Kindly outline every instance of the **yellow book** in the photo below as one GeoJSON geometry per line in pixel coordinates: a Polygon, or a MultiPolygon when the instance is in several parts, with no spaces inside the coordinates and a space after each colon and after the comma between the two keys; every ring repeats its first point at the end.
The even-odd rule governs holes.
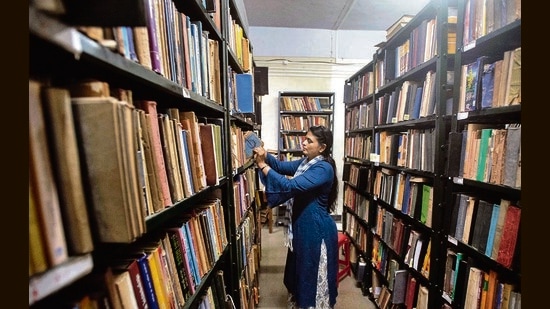
{"type": "Polygon", "coordinates": [[[44,249],[44,245],[42,239],[42,234],[41,229],[34,198],[30,184],[29,185],[29,276],[47,270],[47,262],[44,249]]]}
{"type": "Polygon", "coordinates": [[[147,261],[149,265],[151,272],[151,276],[154,289],[156,297],[158,301],[159,309],[170,309],[170,301],[167,294],[166,286],[167,282],[164,281],[161,271],[162,271],[160,262],[159,258],[160,258],[158,251],[159,251],[158,245],[156,248],[150,251],[147,257],[147,261]]]}

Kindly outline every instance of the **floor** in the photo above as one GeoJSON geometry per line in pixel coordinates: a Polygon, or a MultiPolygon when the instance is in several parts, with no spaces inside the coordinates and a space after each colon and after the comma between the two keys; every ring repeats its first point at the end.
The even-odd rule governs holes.
{"type": "MultiPolygon", "coordinates": [[[[287,308],[287,294],[283,282],[284,265],[286,256],[286,249],[283,245],[283,227],[275,225],[274,223],[272,233],[270,233],[267,224],[262,227],[261,244],[261,253],[259,282],[260,296],[257,308],[287,308]]],[[[356,286],[356,282],[353,277],[348,276],[339,283],[337,302],[334,309],[360,308],[371,309],[376,309],[376,306],[365,296],[363,296],[360,288],[356,286]]]]}

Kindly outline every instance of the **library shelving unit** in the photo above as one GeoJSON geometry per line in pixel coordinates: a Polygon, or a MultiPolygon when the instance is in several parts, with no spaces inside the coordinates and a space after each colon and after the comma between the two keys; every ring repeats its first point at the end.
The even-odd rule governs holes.
{"type": "MultiPolygon", "coordinates": [[[[232,81],[235,75],[253,75],[252,49],[234,0],[186,1],[130,0],[115,4],[108,1],[86,1],[74,6],[68,1],[31,1],[29,5],[29,302],[30,308],[76,307],[92,305],[98,308],[177,308],[222,307],[255,308],[259,297],[257,262],[260,256],[256,206],[254,199],[257,182],[254,164],[245,154],[244,133],[257,127],[249,118],[233,111],[239,106],[239,86],[232,81]]],[[[254,95],[252,80],[244,86],[246,95],[254,95]]]]}
{"type": "Polygon", "coordinates": [[[372,61],[345,81],[346,122],[344,176],[344,228],[367,267],[360,281],[364,294],[371,296],[380,308],[400,307],[413,308],[475,308],[498,308],[505,301],[510,309],[521,302],[519,238],[521,178],[521,84],[521,8],[517,1],[507,1],[501,6],[494,1],[431,1],[394,36],[381,44],[372,61]],[[427,45],[422,42],[432,42],[432,54],[426,54],[427,45]]]}
{"type": "Polygon", "coordinates": [[[442,302],[447,308],[469,308],[479,300],[481,307],[490,308],[516,308],[521,301],[520,234],[521,206],[521,4],[517,1],[493,1],[461,0],[458,5],[459,11],[457,35],[457,52],[455,60],[455,82],[461,86],[454,89],[453,115],[449,137],[449,163],[445,173],[448,183],[444,201],[445,214],[443,246],[439,253],[439,267],[442,302]],[[488,13],[482,17],[477,13],[483,10],[488,13]]]}
{"type": "MultiPolygon", "coordinates": [[[[333,129],[334,92],[281,91],[279,93],[279,132],[278,136],[279,140],[279,144],[277,152],[279,159],[284,160],[295,160],[303,157],[302,148],[302,143],[310,126],[321,125],[333,129]]],[[[285,207],[277,207],[277,224],[286,224],[287,220],[283,212],[285,207]]]]}
{"type": "Polygon", "coordinates": [[[411,308],[437,308],[440,301],[440,274],[435,262],[439,257],[443,220],[444,178],[447,153],[441,150],[445,144],[450,127],[450,112],[447,107],[452,97],[453,84],[451,63],[454,57],[454,40],[457,6],[456,1],[436,0],[430,2],[403,27],[379,45],[372,61],[346,80],[344,87],[345,91],[346,117],[344,177],[344,230],[351,239],[366,267],[360,280],[363,293],[370,296],[380,308],[389,308],[393,305],[411,308]]]}

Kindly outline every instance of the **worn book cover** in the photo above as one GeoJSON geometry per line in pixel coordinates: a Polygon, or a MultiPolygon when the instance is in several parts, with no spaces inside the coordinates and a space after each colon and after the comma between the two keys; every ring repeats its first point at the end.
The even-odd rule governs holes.
{"type": "Polygon", "coordinates": [[[251,158],[253,155],[253,150],[254,148],[263,146],[263,142],[262,141],[255,132],[251,131],[247,131],[244,135],[245,139],[245,146],[244,144],[246,158],[251,158]]]}

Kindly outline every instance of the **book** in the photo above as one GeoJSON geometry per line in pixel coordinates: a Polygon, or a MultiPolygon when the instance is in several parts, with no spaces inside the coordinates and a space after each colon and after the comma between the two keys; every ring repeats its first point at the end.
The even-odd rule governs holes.
{"type": "Polygon", "coordinates": [[[153,163],[153,170],[156,174],[157,185],[160,195],[161,203],[153,203],[155,212],[157,212],[172,205],[172,200],[168,180],[167,169],[162,148],[162,143],[160,129],[158,121],[157,103],[155,101],[147,100],[142,100],[135,102],[137,108],[143,109],[148,116],[146,121],[149,138],[150,138],[153,163]]]}
{"type": "Polygon", "coordinates": [[[210,124],[199,123],[199,132],[204,162],[204,167],[207,185],[215,185],[219,183],[219,178],[217,164],[218,159],[217,156],[217,152],[215,148],[215,138],[214,125],[210,124]]]}
{"type": "Polygon", "coordinates": [[[472,235],[471,246],[481,253],[485,253],[488,235],[493,209],[492,210],[493,204],[491,203],[480,199],[478,203],[474,221],[473,223],[473,230],[472,235]]]}
{"type": "Polygon", "coordinates": [[[476,171],[476,175],[475,179],[479,181],[483,181],[486,177],[485,171],[486,165],[487,160],[490,155],[490,148],[489,150],[490,145],[489,145],[493,130],[492,128],[482,128],[481,132],[478,157],[476,171]]]}
{"type": "Polygon", "coordinates": [[[58,190],[60,206],[69,253],[76,255],[91,252],[94,247],[88,218],[87,207],[82,180],[80,160],[69,91],[63,88],[49,87],[42,87],[42,100],[45,113],[45,118],[49,125],[47,127],[52,147],[52,157],[58,190]]]}
{"type": "Polygon", "coordinates": [[[139,267],[142,282],[147,300],[147,303],[151,309],[159,309],[158,299],[156,294],[154,285],[148,260],[148,256],[150,253],[143,252],[141,256],[137,258],[137,262],[139,267]]]}
{"type": "Polygon", "coordinates": [[[408,271],[404,269],[396,270],[394,276],[393,291],[391,300],[392,304],[404,304],[405,302],[407,286],[408,275],[408,271]]]}
{"type": "Polygon", "coordinates": [[[423,285],[420,285],[419,288],[418,294],[417,296],[416,309],[428,309],[428,303],[429,291],[427,287],[423,285]]]}
{"type": "Polygon", "coordinates": [[[30,185],[34,199],[42,232],[45,251],[49,267],[55,266],[65,262],[68,258],[68,249],[63,224],[59,198],[53,170],[51,164],[50,151],[46,134],[47,131],[42,104],[43,105],[40,95],[42,86],[38,81],[29,79],[29,173],[30,185]]]}
{"type": "Polygon", "coordinates": [[[519,238],[518,234],[521,216],[521,208],[510,204],[506,212],[504,224],[505,229],[503,229],[498,249],[498,253],[496,261],[509,268],[512,266],[513,258],[514,258],[517,241],[519,238]]]}
{"type": "Polygon", "coordinates": [[[478,199],[475,197],[469,196],[468,199],[466,206],[464,225],[464,228],[462,233],[462,237],[461,241],[466,244],[470,244],[471,242],[472,232],[471,234],[472,229],[473,219],[474,210],[476,207],[478,199]]]}
{"type": "Polygon", "coordinates": [[[512,105],[521,104],[521,46],[511,51],[509,68],[508,75],[507,74],[508,79],[506,85],[505,100],[505,106],[512,105]]]}
{"type": "Polygon", "coordinates": [[[481,97],[481,82],[483,66],[486,60],[485,56],[477,58],[474,62],[464,65],[466,66],[466,78],[463,90],[464,92],[464,111],[471,111],[475,110],[480,109],[481,105],[480,99],[481,97]]]}
{"type": "Polygon", "coordinates": [[[251,131],[247,131],[244,135],[245,139],[245,146],[244,144],[246,158],[251,158],[253,155],[253,150],[254,148],[263,146],[263,142],[262,141],[255,132],[251,131]]]}
{"type": "Polygon", "coordinates": [[[29,277],[37,273],[45,271],[48,267],[48,262],[46,257],[44,244],[41,224],[38,217],[38,211],[36,208],[36,203],[31,183],[29,183],[29,253],[29,277]]]}
{"type": "Polygon", "coordinates": [[[485,255],[489,257],[491,257],[496,230],[500,209],[500,204],[492,204],[492,209],[488,232],[487,241],[485,249],[485,255]]]}
{"type": "Polygon", "coordinates": [[[157,116],[162,151],[167,178],[168,182],[171,201],[177,202],[184,198],[183,187],[181,176],[181,169],[179,165],[179,160],[177,157],[177,152],[173,128],[173,123],[175,120],[171,119],[169,115],[164,113],[159,113],[157,116]]]}
{"type": "Polygon", "coordinates": [[[493,243],[493,245],[490,257],[494,260],[496,260],[498,255],[498,251],[500,246],[500,242],[502,237],[502,234],[505,228],[505,223],[506,215],[509,206],[511,202],[505,199],[501,199],[500,204],[499,216],[498,217],[495,229],[495,233],[493,243]]]}
{"type": "Polygon", "coordinates": [[[118,298],[120,301],[120,308],[138,308],[138,304],[136,299],[134,290],[132,282],[130,275],[128,271],[118,272],[113,274],[113,282],[115,286],[116,293],[118,294],[118,298]]]}
{"type": "Polygon", "coordinates": [[[481,289],[483,277],[483,270],[473,266],[469,268],[468,281],[466,289],[466,293],[465,297],[464,308],[478,308],[478,304],[480,300],[481,296],[481,289]]]}
{"type": "Polygon", "coordinates": [[[204,161],[201,144],[198,119],[194,111],[180,111],[180,119],[182,123],[183,128],[189,132],[191,140],[191,144],[188,144],[191,164],[192,168],[194,166],[193,170],[194,182],[194,187],[196,191],[199,191],[206,187],[206,177],[204,167],[204,161]]]}
{"type": "Polygon", "coordinates": [[[405,302],[406,308],[413,308],[415,303],[415,299],[417,294],[417,281],[415,277],[411,274],[409,272],[407,286],[406,297],[405,302]]]}
{"type": "Polygon", "coordinates": [[[144,0],[144,5],[149,46],[149,50],[152,70],[157,73],[163,75],[161,52],[160,52],[158,32],[156,21],[157,19],[155,15],[155,0],[144,0]]]}
{"type": "Polygon", "coordinates": [[[489,63],[484,65],[483,67],[481,79],[481,109],[491,108],[493,105],[493,99],[495,79],[495,62],[489,63]]]}
{"type": "Polygon", "coordinates": [[[141,213],[142,205],[141,194],[137,179],[137,153],[134,142],[135,135],[132,118],[133,109],[128,103],[117,100],[111,97],[73,97],[71,100],[75,115],[75,124],[77,124],[77,136],[83,150],[85,175],[88,186],[93,187],[91,191],[90,207],[96,235],[101,242],[130,243],[145,232],[144,225],[137,221],[144,221],[145,215],[141,213]]]}
{"type": "Polygon", "coordinates": [[[237,103],[237,111],[243,113],[254,113],[254,99],[253,78],[252,74],[245,73],[241,74],[235,74],[235,84],[237,103]]]}
{"type": "Polygon", "coordinates": [[[503,184],[507,186],[516,187],[516,180],[518,167],[520,163],[519,157],[521,144],[521,124],[512,124],[508,126],[506,138],[504,158],[503,184]]]}

